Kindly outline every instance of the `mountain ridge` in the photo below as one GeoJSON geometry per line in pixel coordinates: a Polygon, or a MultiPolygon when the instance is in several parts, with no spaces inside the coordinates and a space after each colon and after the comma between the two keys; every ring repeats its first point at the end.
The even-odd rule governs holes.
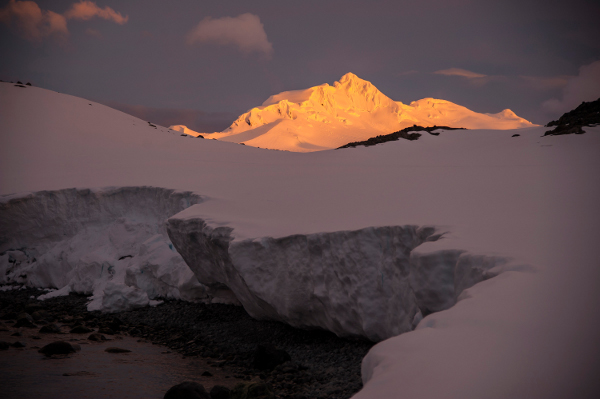
{"type": "Polygon", "coordinates": [[[378,135],[391,133],[413,125],[431,126],[440,125],[473,129],[512,129],[537,126],[517,116],[512,110],[506,109],[496,114],[481,114],[449,101],[431,98],[426,98],[406,104],[392,100],[370,82],[362,79],[352,73],[347,73],[332,85],[327,83],[302,90],[285,91],[271,96],[259,106],[252,108],[238,117],[228,128],[221,132],[209,133],[201,133],[207,138],[211,138],[265,148],[302,152],[333,149],[350,142],[362,141],[378,135]]]}

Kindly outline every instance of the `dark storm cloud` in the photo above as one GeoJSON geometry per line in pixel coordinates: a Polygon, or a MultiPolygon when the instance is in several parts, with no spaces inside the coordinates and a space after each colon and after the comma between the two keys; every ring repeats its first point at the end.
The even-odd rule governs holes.
{"type": "MultiPolygon", "coordinates": [[[[35,42],[28,41],[9,23],[0,23],[0,52],[12,55],[0,64],[0,79],[30,80],[40,86],[79,96],[123,104],[139,104],[150,109],[177,109],[232,113],[259,105],[272,94],[335,81],[347,72],[353,72],[374,84],[392,99],[407,102],[426,97],[437,97],[458,103],[479,112],[498,112],[507,107],[538,124],[556,118],[559,106],[541,106],[553,98],[562,105],[576,101],[581,90],[567,90],[569,79],[580,75],[580,68],[600,60],[600,26],[597,22],[600,6],[596,1],[531,1],[422,0],[418,2],[341,0],[288,2],[232,0],[224,2],[199,2],[195,0],[163,2],[99,0],[84,9],[95,18],[68,19],[68,44],[59,45],[48,35],[35,42]],[[243,15],[256,16],[239,32],[222,24],[212,28],[206,21],[236,22],[243,15]],[[198,40],[190,45],[190,34],[200,26],[198,40]],[[118,24],[110,15],[128,18],[125,24],[118,24]]],[[[66,16],[77,0],[35,1],[41,11],[66,16]]],[[[3,9],[13,3],[0,2],[3,9]]]]}

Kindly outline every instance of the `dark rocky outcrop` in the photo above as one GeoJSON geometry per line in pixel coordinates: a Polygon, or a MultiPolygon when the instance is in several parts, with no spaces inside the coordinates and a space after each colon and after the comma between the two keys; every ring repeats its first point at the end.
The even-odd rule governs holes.
{"type": "Polygon", "coordinates": [[[463,130],[466,128],[455,128],[444,126],[439,126],[425,127],[414,125],[412,127],[408,127],[393,133],[385,135],[380,135],[370,138],[366,141],[352,142],[338,148],[338,149],[347,148],[353,148],[359,146],[371,146],[391,141],[398,141],[400,138],[411,141],[417,140],[422,134],[417,132],[426,132],[435,136],[439,135],[439,132],[435,132],[435,130],[463,130]]]}
{"type": "Polygon", "coordinates": [[[164,396],[164,399],[211,399],[211,397],[202,384],[196,382],[186,381],[172,387],[168,390],[164,396]]]}
{"type": "Polygon", "coordinates": [[[544,136],[554,135],[577,134],[581,134],[585,133],[582,127],[589,126],[594,126],[600,124],[600,98],[591,102],[584,102],[575,109],[564,114],[557,120],[549,122],[545,127],[555,127],[554,129],[545,132],[544,136]]]}

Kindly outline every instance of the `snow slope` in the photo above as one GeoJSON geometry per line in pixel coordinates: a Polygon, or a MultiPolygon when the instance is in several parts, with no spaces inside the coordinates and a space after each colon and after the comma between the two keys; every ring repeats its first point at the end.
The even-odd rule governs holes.
{"type": "MultiPolygon", "coordinates": [[[[214,138],[264,148],[303,152],[337,148],[350,142],[361,141],[382,134],[388,134],[413,125],[462,127],[470,129],[513,129],[536,126],[507,109],[497,114],[482,114],[445,100],[425,98],[407,105],[390,99],[369,82],[362,79],[349,72],[332,86],[325,84],[304,90],[286,91],[270,97],[261,106],[253,108],[239,117],[231,126],[221,133],[203,134],[208,138],[214,138]]],[[[201,133],[190,131],[196,135],[201,133]]]]}
{"type": "MultiPolygon", "coordinates": [[[[384,227],[431,226],[444,237],[418,245],[410,252],[411,266],[424,271],[409,278],[426,288],[418,296],[418,306],[432,306],[434,294],[461,291],[459,268],[437,272],[435,259],[459,251],[471,258],[471,270],[498,274],[463,291],[452,308],[425,316],[413,331],[378,343],[363,361],[364,388],[357,398],[435,398],[530,398],[597,397],[600,343],[597,337],[600,309],[600,279],[598,235],[600,192],[597,175],[600,165],[600,127],[592,127],[585,135],[542,137],[545,128],[535,127],[516,131],[488,130],[446,131],[437,136],[425,135],[416,141],[401,140],[371,147],[306,153],[271,151],[214,140],[191,139],[95,103],[33,87],[19,88],[3,82],[0,86],[0,193],[3,197],[0,212],[0,249],[3,265],[15,266],[17,256],[26,264],[24,255],[6,253],[26,226],[49,222],[43,215],[54,210],[49,206],[11,223],[4,204],[17,204],[46,191],[93,188],[94,196],[112,192],[98,187],[154,187],[159,199],[189,193],[203,202],[161,207],[150,204],[156,196],[132,196],[126,208],[164,209],[165,215],[186,208],[170,217],[168,238],[154,210],[142,217],[162,236],[164,250],[175,236],[191,237],[183,226],[177,230],[173,224],[193,225],[198,245],[207,239],[200,225],[222,232],[231,249],[218,261],[231,262],[238,276],[249,279],[250,294],[269,299],[268,306],[293,302],[300,276],[309,281],[302,246],[292,249],[284,241],[311,242],[342,237],[344,232],[375,232],[384,227]],[[273,253],[284,260],[289,253],[298,254],[304,273],[293,275],[295,262],[277,264],[277,268],[250,269],[273,253]],[[488,258],[507,262],[484,269],[488,258]],[[255,291],[262,281],[277,284],[263,284],[266,292],[255,291]]],[[[316,315],[329,314],[331,321],[342,315],[349,324],[357,314],[337,306],[347,295],[339,289],[361,288],[347,271],[332,280],[316,276],[313,295],[333,300],[316,315]]],[[[380,263],[374,262],[355,276],[381,282],[380,263]]],[[[102,235],[119,228],[118,218],[135,219],[130,213],[105,220],[102,235]]],[[[63,246],[65,253],[98,238],[91,233],[87,241],[74,239],[75,247],[63,246]]],[[[186,247],[199,250],[190,239],[183,240],[181,255],[187,260],[186,247]]],[[[143,290],[131,277],[123,290],[143,290]]],[[[121,256],[117,247],[103,252],[121,256]]],[[[74,222],[69,217],[57,220],[60,224],[74,222]]],[[[339,260],[353,259],[344,252],[339,260]]],[[[340,253],[333,245],[328,254],[340,253]]],[[[374,254],[384,254],[383,246],[374,254]]],[[[310,311],[303,318],[310,321],[310,311]]]]}

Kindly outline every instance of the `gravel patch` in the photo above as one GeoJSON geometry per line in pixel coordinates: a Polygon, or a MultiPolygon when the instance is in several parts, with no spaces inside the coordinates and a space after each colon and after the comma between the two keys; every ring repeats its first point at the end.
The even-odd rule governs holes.
{"type": "Polygon", "coordinates": [[[125,312],[106,314],[99,312],[88,312],[85,307],[89,299],[85,296],[72,294],[64,297],[52,298],[42,302],[31,298],[40,295],[41,291],[29,288],[20,290],[0,291],[0,319],[10,320],[23,315],[36,313],[35,328],[39,329],[46,325],[58,324],[71,329],[96,331],[110,338],[110,334],[128,335],[156,345],[162,345],[187,357],[198,357],[206,359],[213,368],[243,380],[265,382],[278,398],[320,398],[345,399],[362,389],[360,370],[362,359],[374,344],[368,340],[340,338],[327,331],[296,329],[282,323],[252,319],[242,307],[219,304],[205,304],[168,300],[156,307],[147,307],[125,312]],[[270,369],[256,369],[255,354],[264,352],[264,346],[288,353],[290,360],[285,356],[279,356],[285,362],[270,369]]]}

